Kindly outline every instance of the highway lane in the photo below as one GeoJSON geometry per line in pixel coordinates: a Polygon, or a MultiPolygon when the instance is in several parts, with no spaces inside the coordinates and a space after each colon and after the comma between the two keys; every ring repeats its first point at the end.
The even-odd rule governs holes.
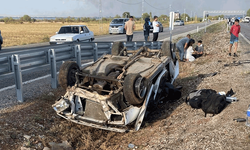
{"type": "Polygon", "coordinates": [[[241,28],[241,32],[249,41],[250,39],[250,23],[240,23],[241,28]]]}
{"type": "MultiPolygon", "coordinates": [[[[9,55],[16,54],[23,54],[29,52],[34,52],[41,51],[47,49],[53,48],[55,49],[59,47],[61,47],[64,45],[55,45],[51,46],[48,42],[45,43],[33,44],[21,46],[8,47],[4,47],[0,52],[0,57],[11,56],[9,55]]],[[[95,40],[92,42],[100,42],[119,41],[126,41],[126,35],[124,34],[111,34],[113,35],[109,35],[95,36],[95,40]]],[[[205,26],[205,23],[199,23],[195,24],[191,24],[183,26],[175,26],[173,32],[172,31],[173,36],[176,35],[193,30],[197,29],[197,25],[200,28],[205,26]]],[[[144,41],[144,36],[142,31],[135,31],[134,34],[133,41],[144,41]]],[[[170,37],[169,29],[168,28],[164,28],[164,31],[159,33],[159,37],[158,40],[162,40],[167,38],[170,37]]],[[[150,33],[149,41],[152,41],[153,35],[153,33],[150,33]]]]}

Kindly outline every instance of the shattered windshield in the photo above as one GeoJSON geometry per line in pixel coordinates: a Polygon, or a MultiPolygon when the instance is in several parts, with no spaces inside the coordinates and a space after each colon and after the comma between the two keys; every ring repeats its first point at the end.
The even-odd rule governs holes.
{"type": "Polygon", "coordinates": [[[61,27],[58,33],[59,34],[73,34],[71,33],[75,34],[79,34],[79,27],[77,26],[71,26],[67,27],[61,27]]]}

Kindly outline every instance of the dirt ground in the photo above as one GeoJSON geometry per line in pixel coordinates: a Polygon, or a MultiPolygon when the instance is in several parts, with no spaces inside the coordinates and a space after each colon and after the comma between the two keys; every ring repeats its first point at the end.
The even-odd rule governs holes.
{"type": "Polygon", "coordinates": [[[190,149],[209,149],[213,150],[218,149],[250,149],[250,128],[245,125],[245,122],[236,122],[232,119],[239,118],[245,118],[247,109],[249,104],[250,82],[249,45],[241,37],[239,42],[238,53],[239,57],[228,57],[229,35],[226,31],[226,25],[222,23],[208,28],[207,33],[197,33],[191,36],[197,41],[202,40],[205,47],[206,54],[192,62],[180,62],[180,74],[174,85],[182,85],[182,98],[176,101],[169,100],[158,105],[157,110],[149,112],[143,123],[142,127],[138,132],[118,133],[96,129],[72,123],[57,116],[51,106],[57,98],[64,94],[63,89],[53,90],[50,94],[46,93],[42,96],[19,105],[5,110],[1,110],[0,115],[0,150],[17,149],[36,149],[40,150],[48,148],[55,149],[75,150],[92,149],[131,149],[127,146],[132,144],[133,149],[181,149],[185,150],[190,149]],[[197,89],[213,89],[218,92],[222,91],[227,92],[232,88],[236,94],[234,95],[239,101],[228,105],[221,113],[214,116],[210,114],[205,117],[204,112],[200,109],[193,109],[185,103],[185,98],[190,91],[197,89]],[[216,76],[205,77],[204,74],[214,73],[217,72],[216,76]]]}

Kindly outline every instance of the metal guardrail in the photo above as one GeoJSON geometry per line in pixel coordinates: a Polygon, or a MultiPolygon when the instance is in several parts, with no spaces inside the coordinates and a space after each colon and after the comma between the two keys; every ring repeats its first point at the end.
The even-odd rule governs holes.
{"type": "MultiPolygon", "coordinates": [[[[57,88],[57,83],[56,64],[57,62],[71,60],[76,61],[79,66],[81,66],[81,60],[91,60],[96,61],[101,55],[106,54],[110,54],[112,48],[113,42],[85,42],[83,43],[79,43],[57,47],[54,47],[54,49],[43,49],[37,52],[28,52],[24,54],[19,55],[15,54],[8,56],[0,58],[0,76],[8,74],[14,74],[15,81],[18,101],[23,102],[22,87],[22,71],[38,68],[46,66],[50,66],[51,74],[51,84],[52,88],[57,88]]],[[[149,42],[137,41],[135,42],[123,42],[123,45],[129,50],[135,50],[143,46],[145,46],[151,49],[160,49],[163,41],[149,42]]]]}

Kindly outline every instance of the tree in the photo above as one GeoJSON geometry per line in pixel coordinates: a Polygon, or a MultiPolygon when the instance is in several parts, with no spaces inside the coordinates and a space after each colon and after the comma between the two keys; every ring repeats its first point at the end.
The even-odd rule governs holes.
{"type": "Polygon", "coordinates": [[[161,15],[161,17],[160,15],[158,19],[161,21],[165,21],[169,18],[168,17],[167,15],[161,15]]]}
{"type": "Polygon", "coordinates": [[[181,19],[184,21],[186,21],[186,16],[188,21],[190,19],[189,15],[185,13],[184,15],[184,12],[181,16],[181,19]]]}
{"type": "Polygon", "coordinates": [[[25,15],[19,19],[21,20],[19,21],[31,22],[31,17],[27,15],[25,15]]]}
{"type": "Polygon", "coordinates": [[[145,18],[150,18],[150,15],[147,13],[143,13],[142,16],[143,20],[145,20],[145,18]]]}
{"type": "Polygon", "coordinates": [[[117,14],[114,18],[120,18],[122,17],[117,14]]]}
{"type": "Polygon", "coordinates": [[[122,15],[123,18],[129,18],[130,16],[130,12],[124,12],[122,15]]]}
{"type": "Polygon", "coordinates": [[[250,10],[249,8],[246,15],[249,16],[250,16],[250,10]]]}

